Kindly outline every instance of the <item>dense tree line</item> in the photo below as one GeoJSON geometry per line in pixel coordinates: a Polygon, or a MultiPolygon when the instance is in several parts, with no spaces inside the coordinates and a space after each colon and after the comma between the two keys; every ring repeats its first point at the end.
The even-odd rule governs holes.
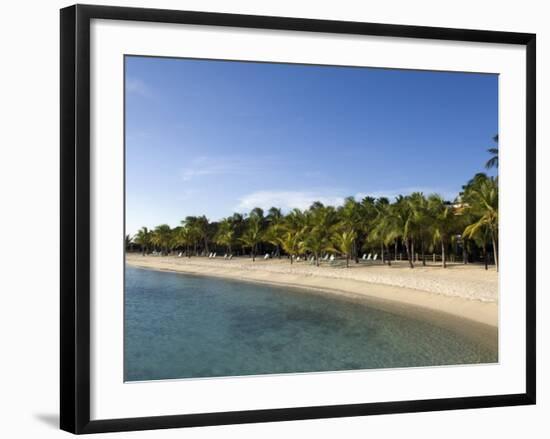
{"type": "Polygon", "coordinates": [[[345,258],[347,267],[352,260],[358,263],[361,252],[376,251],[383,262],[390,264],[401,252],[413,269],[416,260],[425,266],[427,253],[439,253],[445,268],[451,252],[455,259],[460,255],[465,263],[480,255],[487,264],[489,251],[493,256],[492,260],[498,267],[498,179],[479,173],[465,187],[463,191],[452,204],[435,193],[427,196],[419,192],[397,197],[393,203],[386,198],[366,197],[359,201],[351,197],[346,198],[342,206],[334,207],[315,202],[306,210],[294,209],[286,214],[274,206],[266,212],[257,207],[245,215],[236,213],[217,222],[210,222],[206,216],[188,216],[174,229],[163,223],[152,230],[142,227],[131,241],[138,246],[143,254],[155,251],[165,255],[171,252],[180,252],[187,257],[208,255],[214,252],[227,254],[249,254],[254,261],[258,254],[268,253],[273,257],[287,256],[292,264],[298,257],[307,257],[319,265],[322,258],[328,254],[338,254],[345,258]]]}

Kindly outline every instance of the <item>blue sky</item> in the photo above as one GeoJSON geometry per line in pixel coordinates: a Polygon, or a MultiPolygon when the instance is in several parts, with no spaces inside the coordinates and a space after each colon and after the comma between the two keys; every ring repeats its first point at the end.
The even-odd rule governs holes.
{"type": "Polygon", "coordinates": [[[141,226],[151,227],[163,223],[175,226],[188,215],[205,215],[214,220],[259,206],[266,209],[274,205],[287,209],[308,207],[315,200],[336,205],[346,196],[393,196],[417,191],[435,192],[452,199],[468,179],[483,169],[493,137],[498,131],[498,79],[496,75],[359,68],[138,57],[126,57],[126,233],[133,234],[141,226]]]}

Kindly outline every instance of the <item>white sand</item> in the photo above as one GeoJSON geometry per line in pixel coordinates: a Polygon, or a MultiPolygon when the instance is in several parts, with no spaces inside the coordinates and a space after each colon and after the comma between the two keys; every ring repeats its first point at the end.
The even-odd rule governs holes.
{"type": "Polygon", "coordinates": [[[211,259],[204,257],[180,258],[173,256],[143,256],[135,253],[127,255],[127,263],[131,265],[146,268],[220,277],[281,285],[288,285],[326,291],[336,294],[374,298],[451,314],[496,327],[498,323],[498,273],[492,268],[486,271],[482,265],[474,264],[449,264],[447,270],[433,263],[423,268],[420,262],[411,270],[406,262],[392,262],[391,268],[378,262],[367,263],[362,261],[358,264],[350,261],[350,268],[346,268],[343,260],[334,263],[324,262],[319,268],[307,262],[298,262],[291,265],[288,258],[264,260],[260,257],[254,262],[249,258],[243,257],[226,260],[222,258],[211,259]]]}

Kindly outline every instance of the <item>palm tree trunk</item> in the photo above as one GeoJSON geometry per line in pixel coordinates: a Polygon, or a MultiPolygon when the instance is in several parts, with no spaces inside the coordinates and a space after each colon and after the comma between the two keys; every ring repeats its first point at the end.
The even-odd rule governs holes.
{"type": "Polygon", "coordinates": [[[484,243],[483,248],[484,260],[485,270],[488,270],[488,261],[487,254],[486,243],[484,243]]]}
{"type": "Polygon", "coordinates": [[[424,240],[422,240],[421,243],[422,262],[422,265],[425,266],[426,266],[425,251],[425,247],[424,240]]]}
{"type": "Polygon", "coordinates": [[[393,260],[397,261],[398,244],[397,239],[394,242],[394,257],[395,259],[393,260]]]}
{"type": "Polygon", "coordinates": [[[412,260],[411,257],[410,247],[411,243],[409,239],[405,239],[404,242],[406,250],[408,262],[409,262],[410,268],[414,268],[414,265],[412,260]]]}
{"type": "Polygon", "coordinates": [[[350,256],[349,254],[346,254],[346,267],[349,268],[349,264],[350,256]]]}
{"type": "Polygon", "coordinates": [[[442,262],[443,268],[446,268],[446,260],[445,243],[443,239],[441,240],[442,258],[442,262]]]}
{"type": "Polygon", "coordinates": [[[391,256],[389,248],[389,245],[388,248],[388,256],[387,263],[388,261],[388,266],[391,266],[391,256]]]}
{"type": "Polygon", "coordinates": [[[384,252],[384,245],[382,241],[381,244],[381,261],[383,265],[385,263],[384,252]]]}

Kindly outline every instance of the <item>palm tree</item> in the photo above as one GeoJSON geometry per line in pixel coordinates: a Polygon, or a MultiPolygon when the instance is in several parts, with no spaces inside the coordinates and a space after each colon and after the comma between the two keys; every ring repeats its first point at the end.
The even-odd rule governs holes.
{"type": "Polygon", "coordinates": [[[170,251],[174,251],[175,252],[182,244],[180,243],[180,239],[179,234],[180,236],[180,230],[182,229],[181,225],[171,229],[169,244],[170,251]]]}
{"type": "Polygon", "coordinates": [[[125,250],[129,251],[132,247],[132,240],[130,235],[128,234],[126,235],[125,236],[125,250]]]}
{"type": "Polygon", "coordinates": [[[370,248],[371,244],[376,244],[378,243],[374,229],[379,220],[379,211],[380,203],[383,203],[385,199],[381,198],[378,200],[372,197],[367,196],[362,199],[359,206],[359,220],[357,224],[359,232],[357,237],[356,246],[359,246],[363,240],[363,247],[365,250],[370,248]]]}
{"type": "Polygon", "coordinates": [[[299,209],[295,208],[288,213],[284,219],[284,223],[285,229],[294,231],[295,232],[302,230],[303,228],[307,226],[307,218],[304,212],[299,209]]]}
{"type": "Polygon", "coordinates": [[[414,226],[414,213],[410,202],[409,197],[398,196],[395,203],[391,205],[390,211],[390,215],[388,219],[389,223],[388,227],[395,238],[401,238],[406,250],[408,260],[410,268],[414,268],[413,258],[414,250],[413,232],[414,226]]]}
{"type": "Polygon", "coordinates": [[[486,163],[485,166],[488,169],[494,168],[492,167],[498,168],[498,144],[499,138],[498,134],[493,137],[493,141],[496,143],[496,147],[492,147],[487,150],[492,156],[486,163]]]}
{"type": "MultiPolygon", "coordinates": [[[[392,227],[391,214],[391,210],[392,206],[387,198],[382,197],[382,198],[377,199],[375,205],[377,213],[369,234],[368,237],[367,246],[371,242],[375,242],[380,243],[381,248],[382,262],[386,262],[384,258],[385,248],[396,239],[396,234],[392,227]]],[[[387,258],[388,266],[391,266],[391,257],[387,258]]]]}
{"type": "Polygon", "coordinates": [[[422,192],[415,192],[410,195],[409,201],[412,211],[413,218],[412,223],[413,233],[414,237],[420,241],[422,265],[426,265],[425,255],[426,247],[426,243],[430,242],[433,234],[431,229],[432,229],[435,218],[429,210],[429,202],[422,192]]]}
{"type": "Polygon", "coordinates": [[[191,256],[190,249],[190,245],[195,242],[195,237],[193,236],[193,232],[190,227],[185,226],[181,226],[176,229],[176,241],[179,246],[185,247],[185,253],[188,258],[192,257],[191,256]]]}
{"type": "Polygon", "coordinates": [[[205,255],[209,253],[209,245],[208,247],[209,241],[209,222],[206,216],[202,215],[202,216],[198,217],[197,221],[198,231],[204,243],[204,251],[205,255]]]}
{"type": "Polygon", "coordinates": [[[342,225],[346,227],[349,232],[353,232],[354,237],[351,253],[354,258],[356,263],[358,263],[358,255],[356,239],[359,234],[361,228],[364,224],[360,204],[352,197],[347,197],[345,200],[343,205],[339,208],[338,212],[342,225]]]}
{"type": "Polygon", "coordinates": [[[215,244],[226,246],[227,251],[230,256],[232,253],[232,245],[235,239],[235,232],[234,225],[230,218],[224,218],[220,223],[216,234],[214,238],[215,244]]]}
{"type": "Polygon", "coordinates": [[[182,220],[182,224],[190,229],[191,236],[194,238],[193,245],[194,243],[194,251],[195,255],[198,255],[197,245],[201,240],[203,244],[203,252],[208,255],[208,230],[209,222],[205,215],[199,217],[195,216],[187,216],[183,222],[182,220]]]}
{"type": "Polygon", "coordinates": [[[149,248],[151,244],[152,234],[147,227],[142,227],[136,234],[134,237],[134,242],[140,246],[143,256],[148,253],[149,248]]]}
{"type": "Polygon", "coordinates": [[[269,225],[267,229],[264,234],[265,241],[275,246],[275,253],[279,259],[281,257],[280,248],[280,242],[279,240],[282,234],[283,230],[283,221],[284,217],[280,208],[272,207],[268,210],[268,214],[266,217],[269,225]]]}
{"type": "Polygon", "coordinates": [[[270,224],[263,234],[263,241],[272,244],[275,248],[275,254],[280,260],[281,254],[280,247],[281,249],[280,241],[285,231],[284,225],[281,222],[276,224],[270,224]]]}
{"type": "Polygon", "coordinates": [[[257,250],[257,246],[261,241],[261,237],[262,233],[261,228],[261,220],[259,216],[255,215],[249,217],[248,226],[240,240],[245,246],[251,248],[251,256],[254,263],[255,259],[257,250]]]}
{"type": "Polygon", "coordinates": [[[282,235],[279,239],[280,244],[283,249],[289,256],[291,265],[293,264],[294,257],[298,255],[303,249],[303,230],[298,230],[286,229],[282,235]]]}
{"type": "Polygon", "coordinates": [[[349,268],[349,261],[352,256],[352,253],[354,248],[357,235],[355,231],[350,229],[342,229],[342,230],[335,232],[332,237],[332,241],[334,245],[332,249],[346,256],[346,267],[349,268]]]}
{"type": "Polygon", "coordinates": [[[316,209],[310,210],[307,220],[308,224],[303,242],[303,249],[309,251],[313,254],[317,267],[320,265],[320,256],[322,252],[331,249],[331,231],[336,219],[336,213],[333,207],[316,206],[316,209]]]}
{"type": "Polygon", "coordinates": [[[485,225],[478,228],[474,231],[474,230],[469,231],[469,239],[473,240],[476,244],[476,245],[482,249],[483,258],[485,270],[488,270],[488,260],[487,247],[490,241],[490,237],[489,228],[485,225]]]}
{"type": "Polygon", "coordinates": [[[172,236],[172,231],[168,224],[163,224],[156,227],[153,233],[152,242],[156,245],[161,248],[161,254],[168,254],[168,250],[171,244],[172,236]]]}
{"type": "Polygon", "coordinates": [[[479,236],[485,226],[492,243],[496,268],[498,272],[498,221],[499,217],[498,212],[498,178],[490,177],[485,176],[485,178],[478,178],[473,184],[466,188],[463,198],[470,208],[468,208],[474,219],[472,223],[466,227],[463,234],[467,237],[479,236]]]}
{"type": "Polygon", "coordinates": [[[436,194],[432,194],[428,199],[428,204],[432,219],[433,217],[432,228],[433,238],[435,242],[440,242],[441,246],[443,268],[447,268],[446,249],[448,245],[456,224],[455,212],[452,206],[444,201],[443,198],[436,194]]]}

